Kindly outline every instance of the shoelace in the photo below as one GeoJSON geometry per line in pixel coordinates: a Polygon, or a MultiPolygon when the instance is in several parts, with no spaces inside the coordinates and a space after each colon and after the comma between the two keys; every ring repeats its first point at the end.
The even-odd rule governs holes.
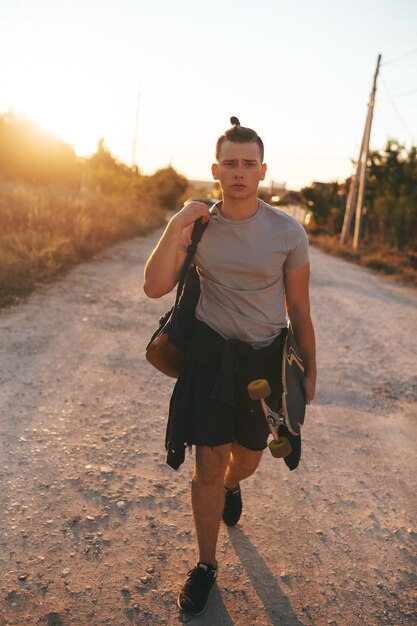
{"type": "Polygon", "coordinates": [[[207,571],[203,568],[198,566],[188,571],[188,578],[183,591],[187,592],[199,581],[211,583],[215,579],[217,575],[217,568],[207,571]]]}

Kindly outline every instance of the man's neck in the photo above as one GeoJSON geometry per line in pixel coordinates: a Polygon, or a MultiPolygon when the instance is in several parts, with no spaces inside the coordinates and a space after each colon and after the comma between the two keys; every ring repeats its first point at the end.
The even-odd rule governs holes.
{"type": "Polygon", "coordinates": [[[220,211],[223,217],[229,220],[241,221],[249,218],[256,214],[259,205],[259,201],[257,197],[243,200],[230,198],[223,198],[222,204],[220,208],[220,211]]]}

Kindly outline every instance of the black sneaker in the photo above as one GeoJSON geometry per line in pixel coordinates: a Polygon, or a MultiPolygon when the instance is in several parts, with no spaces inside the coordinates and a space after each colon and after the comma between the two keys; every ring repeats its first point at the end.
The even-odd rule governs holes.
{"type": "Polygon", "coordinates": [[[177,602],[178,607],[185,613],[193,615],[200,615],[205,609],[210,591],[217,577],[218,568],[211,565],[198,562],[196,566],[188,572],[187,580],[178,595],[177,602]]]}
{"type": "Polygon", "coordinates": [[[227,526],[235,526],[238,522],[240,518],[242,511],[242,500],[240,486],[238,485],[235,489],[231,489],[225,488],[225,504],[223,512],[223,520],[227,526]]]}

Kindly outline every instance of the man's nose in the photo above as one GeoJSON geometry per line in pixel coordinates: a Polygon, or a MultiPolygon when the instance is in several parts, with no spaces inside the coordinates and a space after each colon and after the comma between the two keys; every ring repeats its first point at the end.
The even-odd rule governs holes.
{"type": "Polygon", "coordinates": [[[242,178],[244,173],[244,169],[242,165],[238,165],[235,170],[235,176],[238,178],[242,178]]]}

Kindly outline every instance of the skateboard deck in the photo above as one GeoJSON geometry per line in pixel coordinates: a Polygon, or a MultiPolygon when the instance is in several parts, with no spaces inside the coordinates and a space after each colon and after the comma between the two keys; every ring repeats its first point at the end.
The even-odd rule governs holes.
{"type": "Polygon", "coordinates": [[[282,355],[282,407],[278,412],[272,410],[265,400],[271,393],[269,383],[265,378],[252,381],[248,386],[248,393],[252,400],[259,400],[267,423],[273,438],[269,445],[270,450],[272,455],[278,458],[287,457],[292,451],[291,445],[287,437],[280,436],[278,430],[280,425],[285,425],[292,435],[299,436],[305,419],[306,402],[303,383],[304,369],[302,358],[290,327],[285,340],[282,355]]]}
{"type": "Polygon", "coordinates": [[[300,352],[290,327],[284,345],[282,357],[282,383],[283,387],[282,402],[282,408],[285,418],[285,423],[289,431],[294,435],[300,435],[300,430],[305,421],[306,402],[303,382],[304,376],[304,367],[300,352]]]}

